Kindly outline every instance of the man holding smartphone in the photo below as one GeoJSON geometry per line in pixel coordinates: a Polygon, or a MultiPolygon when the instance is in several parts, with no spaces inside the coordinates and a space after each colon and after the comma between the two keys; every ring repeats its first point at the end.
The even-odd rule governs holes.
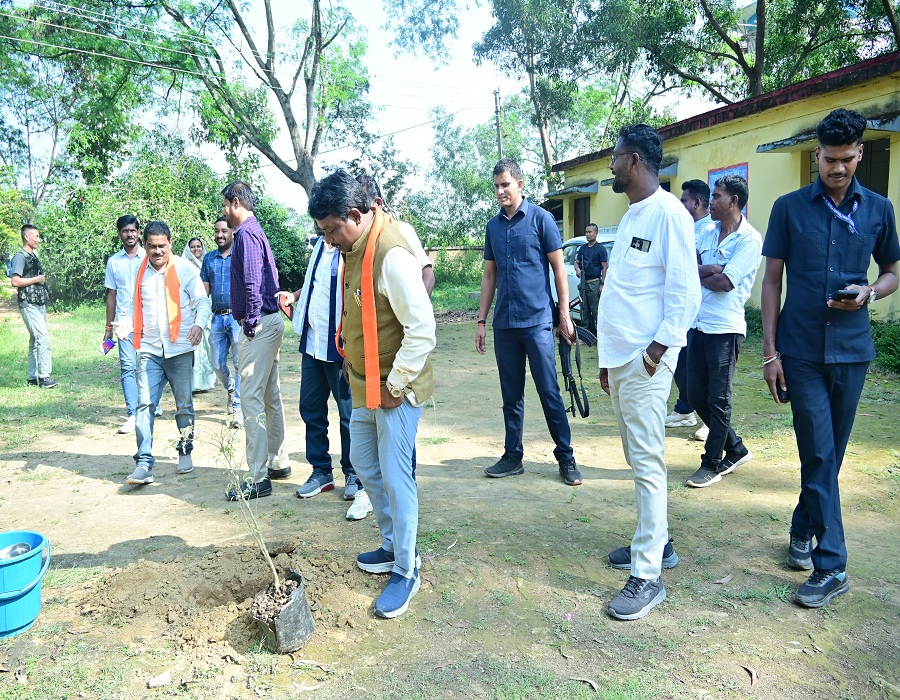
{"type": "Polygon", "coordinates": [[[900,251],[893,208],[889,200],[861,186],[854,175],[864,151],[862,139],[867,119],[855,112],[837,108],[816,127],[819,143],[815,153],[820,175],[813,184],[779,198],[773,206],[762,254],[767,258],[761,298],[764,340],[763,375],[776,402],[782,402],[789,391],[801,468],[801,492],[792,519],[787,562],[793,569],[814,571],[796,593],[796,603],[808,607],[820,607],[851,588],[846,572],[847,555],[841,514],[838,476],[870,361],[876,357],[866,305],[897,290],[900,251]],[[868,271],[872,258],[879,268],[876,281],[868,283],[868,271]],[[781,309],[782,280],[785,269],[789,288],[781,309]]]}

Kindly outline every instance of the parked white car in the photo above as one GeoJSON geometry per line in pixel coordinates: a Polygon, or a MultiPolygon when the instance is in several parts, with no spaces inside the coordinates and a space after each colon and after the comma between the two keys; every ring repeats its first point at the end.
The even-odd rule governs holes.
{"type": "MultiPolygon", "coordinates": [[[[579,248],[586,243],[586,238],[582,235],[563,242],[562,248],[565,268],[569,285],[569,300],[573,301],[580,296],[579,286],[580,281],[576,274],[574,265],[575,257],[579,248]]],[[[606,248],[608,254],[611,254],[615,239],[616,227],[606,227],[599,230],[597,241],[606,248]]],[[[582,320],[581,304],[571,309],[570,315],[573,321],[580,324],[582,320]]],[[[549,271],[551,292],[554,302],[558,300],[552,270],[549,271]]]]}

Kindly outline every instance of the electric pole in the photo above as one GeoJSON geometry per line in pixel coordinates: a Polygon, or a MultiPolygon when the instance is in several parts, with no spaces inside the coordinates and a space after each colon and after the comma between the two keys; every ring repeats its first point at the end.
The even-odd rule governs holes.
{"type": "Polygon", "coordinates": [[[501,127],[500,114],[501,116],[500,95],[499,87],[498,89],[494,91],[495,105],[495,114],[496,134],[497,140],[498,160],[503,158],[502,146],[501,127]]]}

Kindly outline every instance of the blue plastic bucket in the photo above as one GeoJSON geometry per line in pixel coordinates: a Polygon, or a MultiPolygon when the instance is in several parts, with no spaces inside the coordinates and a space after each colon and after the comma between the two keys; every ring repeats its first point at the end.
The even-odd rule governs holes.
{"type": "Polygon", "coordinates": [[[50,546],[45,537],[37,533],[25,531],[0,532],[0,549],[20,543],[28,544],[32,549],[11,559],[0,559],[0,638],[9,637],[25,631],[31,627],[40,612],[41,604],[41,583],[50,563],[50,546]]]}

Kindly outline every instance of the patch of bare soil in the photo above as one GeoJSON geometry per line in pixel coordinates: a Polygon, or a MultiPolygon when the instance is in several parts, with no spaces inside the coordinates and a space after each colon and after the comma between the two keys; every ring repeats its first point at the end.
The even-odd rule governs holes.
{"type": "MultiPolygon", "coordinates": [[[[481,358],[473,350],[474,324],[441,323],[434,359],[437,390],[434,404],[424,409],[418,437],[419,545],[423,560],[421,589],[406,614],[390,622],[375,618],[371,607],[388,579],[359,571],[354,557],[381,544],[374,520],[348,522],[339,470],[336,490],[302,501],[293,492],[308,477],[302,424],[294,409],[288,408],[293,475],[253,505],[277,567],[300,572],[317,627],[305,648],[293,655],[267,654],[251,612],[252,598],[271,582],[267,567],[223,491],[228,480],[209,437],[225,422],[222,388],[197,396],[198,424],[194,474],[177,476],[171,442],[177,438],[170,397],[157,427],[156,483],[140,487],[125,486],[135,446],[133,435],[116,435],[118,408],[103,409],[95,422],[54,433],[36,431],[32,441],[0,450],[0,529],[38,530],[53,543],[52,566],[44,582],[43,609],[33,629],[0,644],[0,697],[7,699],[184,697],[189,698],[350,698],[593,698],[592,683],[613,698],[887,699],[899,697],[900,541],[896,536],[900,483],[896,479],[899,414],[896,379],[880,377],[866,390],[841,477],[852,590],[819,611],[799,608],[791,599],[805,575],[784,564],[789,523],[799,484],[799,467],[788,413],[765,399],[756,362],[743,358],[736,379],[735,425],[756,457],[714,486],[700,491],[682,486],[699,461],[702,445],[689,439],[694,429],[671,430],[666,440],[670,528],[681,562],[662,574],[669,598],[646,618],[632,623],[611,620],[604,610],[628,576],[606,564],[606,553],[629,542],[635,522],[634,488],[609,404],[592,371],[585,371],[592,412],[590,419],[569,419],[585,485],[574,489],[561,484],[537,398],[529,385],[526,396],[525,475],[497,481],[482,475],[504,449],[501,406],[493,352],[481,358]],[[169,671],[171,684],[150,693],[146,684],[169,671]],[[14,677],[23,668],[25,686],[14,677]]],[[[287,341],[282,354],[282,387],[287,408],[295,404],[299,381],[299,357],[287,341]]],[[[585,349],[585,368],[596,366],[596,350],[585,349]]],[[[337,419],[332,415],[331,447],[338,445],[337,419]]]]}

